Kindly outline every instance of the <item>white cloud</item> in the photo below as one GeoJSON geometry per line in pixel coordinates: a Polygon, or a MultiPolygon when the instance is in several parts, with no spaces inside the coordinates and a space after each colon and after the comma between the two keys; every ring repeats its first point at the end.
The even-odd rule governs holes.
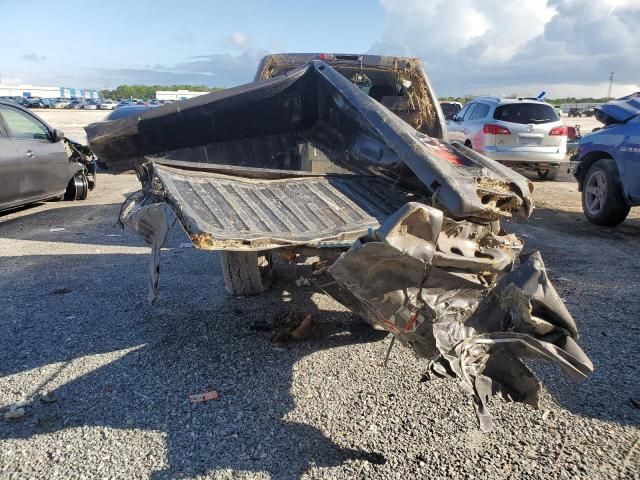
{"type": "Polygon", "coordinates": [[[262,49],[248,48],[236,55],[226,54],[201,55],[184,62],[171,66],[156,65],[152,68],[136,69],[101,69],[97,71],[99,79],[113,86],[126,83],[159,84],[202,84],[210,86],[233,86],[250,82],[255,74],[259,62],[268,52],[262,49]]]}
{"type": "Polygon", "coordinates": [[[240,32],[233,32],[226,42],[225,41],[226,45],[238,49],[247,49],[250,45],[250,40],[247,34],[240,32]]]}
{"type": "Polygon", "coordinates": [[[37,63],[45,61],[47,58],[46,56],[42,56],[35,53],[31,53],[27,54],[23,54],[22,59],[28,61],[37,63]]]}
{"type": "Polygon", "coordinates": [[[372,46],[371,52],[399,55],[413,55],[423,59],[437,92],[441,95],[494,92],[532,88],[537,91],[544,89],[566,91],[570,85],[592,86],[594,95],[605,95],[598,84],[606,80],[610,71],[616,71],[616,82],[628,85],[635,85],[640,67],[640,5],[637,0],[528,0],[520,2],[508,2],[493,0],[380,0],[387,15],[386,27],[381,40],[372,46]]]}

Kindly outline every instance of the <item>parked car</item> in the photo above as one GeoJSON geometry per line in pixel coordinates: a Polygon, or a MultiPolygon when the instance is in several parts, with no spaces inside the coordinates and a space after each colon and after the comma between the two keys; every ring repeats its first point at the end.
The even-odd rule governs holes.
{"type": "Polygon", "coordinates": [[[581,111],[579,108],[575,107],[570,107],[568,113],[568,117],[581,117],[581,111]]]}
{"type": "Polygon", "coordinates": [[[536,171],[541,180],[551,180],[556,177],[562,165],[569,165],[566,158],[567,128],[561,120],[553,106],[541,101],[529,99],[511,99],[492,97],[478,97],[464,106],[460,112],[451,120],[447,122],[450,141],[456,140],[478,152],[511,167],[536,171]]]}
{"type": "Polygon", "coordinates": [[[92,100],[87,100],[89,101],[85,102],[82,108],[86,110],[97,110],[99,105],[96,101],[92,100]]]}
{"type": "Polygon", "coordinates": [[[67,107],[67,108],[72,109],[81,109],[84,107],[85,103],[83,100],[79,99],[72,99],[74,100],[70,101],[67,107]]]}
{"type": "Polygon", "coordinates": [[[100,103],[100,109],[107,110],[112,110],[116,108],[117,108],[118,103],[114,101],[110,100],[107,100],[100,103]]]}
{"type": "Polygon", "coordinates": [[[38,97],[27,97],[28,103],[27,107],[30,108],[50,108],[50,102],[46,99],[45,99],[38,97]]]}
{"type": "Polygon", "coordinates": [[[62,132],[53,128],[36,115],[13,102],[1,100],[0,105],[0,190],[0,211],[39,201],[54,199],[83,200],[95,184],[95,166],[91,152],[88,148],[65,138],[62,132]]]}
{"type": "Polygon", "coordinates": [[[28,108],[29,104],[29,100],[25,97],[19,96],[5,96],[0,98],[1,100],[13,102],[26,108],[28,108]]]}
{"type": "Polygon", "coordinates": [[[69,104],[69,99],[59,98],[58,99],[54,99],[51,103],[51,108],[58,109],[62,109],[66,108],[69,104]]]}
{"type": "Polygon", "coordinates": [[[450,120],[454,118],[457,113],[461,110],[463,106],[462,103],[458,102],[443,101],[439,103],[443,113],[446,120],[450,120]]]}
{"type": "Polygon", "coordinates": [[[627,216],[631,207],[640,205],[640,91],[604,104],[595,108],[595,116],[604,126],[591,133],[583,135],[580,140],[577,154],[572,160],[572,171],[578,182],[582,197],[583,212],[590,222],[599,225],[614,226],[623,222],[627,216]]]}

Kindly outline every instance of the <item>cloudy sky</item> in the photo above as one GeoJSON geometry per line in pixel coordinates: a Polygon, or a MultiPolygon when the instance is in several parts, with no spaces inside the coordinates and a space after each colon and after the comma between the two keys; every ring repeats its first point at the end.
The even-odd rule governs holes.
{"type": "Polygon", "coordinates": [[[0,0],[0,82],[79,87],[111,88],[123,83],[170,84],[181,83],[232,86],[250,81],[261,57],[270,52],[364,52],[421,57],[438,95],[522,93],[533,94],[545,89],[550,97],[575,96],[606,96],[609,72],[615,72],[613,95],[618,96],[640,89],[640,0],[521,0],[515,3],[502,0],[309,0],[250,1],[184,0],[180,2],[160,0],[58,0],[0,0]]]}

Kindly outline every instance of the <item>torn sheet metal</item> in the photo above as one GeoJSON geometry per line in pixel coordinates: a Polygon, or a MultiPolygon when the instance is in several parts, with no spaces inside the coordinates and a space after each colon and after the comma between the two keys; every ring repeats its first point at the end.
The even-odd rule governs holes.
{"type": "Polygon", "coordinates": [[[431,360],[430,370],[433,374],[457,377],[466,391],[473,395],[482,431],[489,431],[492,425],[486,402],[491,395],[501,393],[506,399],[538,405],[540,385],[521,359],[539,358],[556,362],[573,380],[580,381],[593,371],[593,365],[576,343],[577,329],[574,321],[549,281],[540,254],[521,255],[522,244],[512,235],[491,233],[488,228],[463,221],[456,222],[444,217],[441,211],[418,203],[408,203],[372,234],[363,237],[327,269],[328,273],[337,283],[324,283],[324,290],[373,324],[388,330],[419,356],[431,360]]]}
{"type": "Polygon", "coordinates": [[[280,76],[148,110],[139,115],[108,122],[99,122],[86,127],[89,143],[102,162],[114,172],[138,167],[148,163],[151,156],[159,163],[162,159],[191,163],[194,169],[198,163],[281,170],[336,171],[377,176],[388,180],[404,190],[417,192],[431,199],[432,204],[444,210],[450,217],[490,221],[515,215],[528,216],[531,210],[531,183],[519,174],[469,150],[426,135],[416,130],[324,62],[316,60],[280,76]],[[323,160],[308,161],[302,152],[307,145],[322,152],[323,160]]]}
{"type": "Polygon", "coordinates": [[[149,260],[149,270],[148,301],[152,305],[156,300],[159,293],[160,251],[164,244],[169,231],[176,221],[176,217],[172,209],[166,203],[160,202],[156,199],[141,192],[137,192],[129,197],[122,207],[119,220],[122,225],[127,225],[140,235],[151,248],[151,254],[149,260]]]}

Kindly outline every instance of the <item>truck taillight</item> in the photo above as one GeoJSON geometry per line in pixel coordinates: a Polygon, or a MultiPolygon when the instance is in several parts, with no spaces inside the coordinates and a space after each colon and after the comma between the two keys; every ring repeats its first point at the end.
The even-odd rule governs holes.
{"type": "Polygon", "coordinates": [[[566,125],[561,125],[563,126],[554,127],[550,130],[549,135],[554,136],[567,136],[568,134],[568,129],[566,125]]]}
{"type": "Polygon", "coordinates": [[[510,130],[507,128],[499,125],[493,124],[486,124],[484,125],[483,126],[483,133],[486,134],[498,135],[505,134],[511,134],[510,130]]]}

